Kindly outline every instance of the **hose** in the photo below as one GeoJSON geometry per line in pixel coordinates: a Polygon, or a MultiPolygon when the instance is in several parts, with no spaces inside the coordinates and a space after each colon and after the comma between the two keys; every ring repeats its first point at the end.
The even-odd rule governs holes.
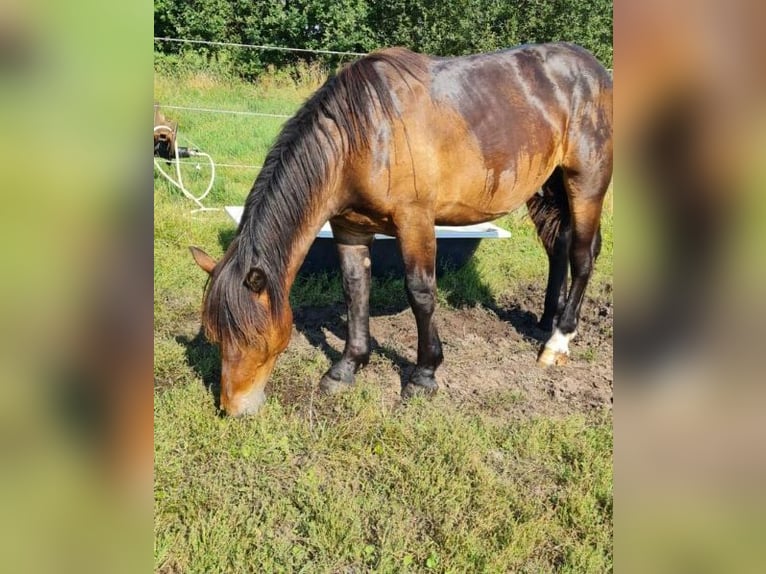
{"type": "MultiPolygon", "coordinates": [[[[200,208],[192,210],[192,213],[203,211],[219,211],[219,208],[206,208],[202,202],[212,189],[215,178],[215,164],[212,158],[209,154],[196,150],[188,150],[189,156],[202,156],[207,158],[210,165],[211,173],[209,182],[203,194],[199,196],[194,196],[184,185],[179,160],[179,150],[177,138],[173,138],[175,163],[176,169],[177,181],[172,178],[162,167],[158,158],[154,157],[154,165],[163,176],[173,185],[179,189],[189,199],[198,205],[200,208]]],[[[155,132],[159,129],[167,129],[167,126],[159,125],[154,127],[155,132]]]]}

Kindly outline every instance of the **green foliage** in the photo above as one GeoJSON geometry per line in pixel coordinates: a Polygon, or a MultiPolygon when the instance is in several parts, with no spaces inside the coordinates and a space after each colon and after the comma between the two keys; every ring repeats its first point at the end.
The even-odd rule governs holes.
{"type": "Polygon", "coordinates": [[[518,35],[521,42],[571,41],[590,49],[606,67],[612,67],[612,2],[600,0],[522,0],[518,3],[520,24],[518,35]]]}
{"type": "MultiPolygon", "coordinates": [[[[520,0],[516,2],[501,0],[379,0],[285,0],[274,2],[251,2],[247,0],[196,0],[184,3],[155,0],[155,35],[200,40],[365,53],[379,47],[401,45],[417,51],[444,56],[489,51],[529,42],[571,41],[588,48],[607,66],[612,66],[612,0],[520,0]]],[[[205,67],[220,68],[243,77],[254,77],[271,66],[281,67],[294,65],[301,61],[318,62],[332,69],[352,57],[229,47],[205,46],[158,42],[159,62],[168,62],[163,57],[191,52],[198,55],[205,67]]]]}

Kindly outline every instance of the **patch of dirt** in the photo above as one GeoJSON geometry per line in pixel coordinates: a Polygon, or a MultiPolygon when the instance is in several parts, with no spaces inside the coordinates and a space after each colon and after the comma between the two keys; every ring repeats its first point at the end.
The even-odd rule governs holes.
{"type": "MultiPolygon", "coordinates": [[[[613,306],[611,285],[606,284],[597,292],[592,286],[583,304],[578,334],[570,345],[570,359],[566,364],[545,369],[536,366],[536,357],[547,335],[535,327],[544,295],[540,286],[526,286],[491,307],[476,306],[457,309],[439,308],[436,313],[436,320],[443,346],[444,362],[436,372],[442,399],[493,414],[529,416],[533,414],[562,415],[611,409],[613,388],[612,341],[613,306]]],[[[401,386],[412,370],[416,357],[417,336],[414,318],[408,307],[387,312],[373,311],[371,326],[373,349],[370,363],[356,378],[383,388],[383,401],[390,407],[399,403],[401,386]]],[[[319,347],[333,362],[340,357],[345,341],[345,308],[341,305],[327,307],[294,309],[296,328],[288,352],[307,357],[319,347]]],[[[271,391],[278,394],[283,402],[297,406],[315,392],[318,380],[309,385],[280,385],[271,391]]]]}

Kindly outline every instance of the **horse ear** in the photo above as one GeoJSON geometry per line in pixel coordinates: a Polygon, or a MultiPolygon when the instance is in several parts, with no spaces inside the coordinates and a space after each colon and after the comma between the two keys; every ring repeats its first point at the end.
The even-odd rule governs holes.
{"type": "Polygon", "coordinates": [[[252,267],[247,274],[244,283],[247,288],[257,294],[263,290],[266,284],[266,277],[264,273],[260,268],[252,267]]]}
{"type": "Polygon", "coordinates": [[[213,270],[216,265],[216,261],[206,253],[202,250],[194,246],[190,246],[189,249],[195,261],[198,265],[200,267],[209,274],[212,274],[213,270]]]}

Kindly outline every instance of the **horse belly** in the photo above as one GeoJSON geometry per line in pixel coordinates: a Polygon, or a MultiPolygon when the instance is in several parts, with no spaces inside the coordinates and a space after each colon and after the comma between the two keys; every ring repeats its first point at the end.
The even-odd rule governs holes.
{"type": "Polygon", "coordinates": [[[493,220],[518,209],[537,191],[550,175],[556,165],[556,159],[552,154],[540,152],[536,154],[519,154],[504,166],[487,166],[484,161],[471,162],[470,167],[465,160],[459,170],[451,169],[440,177],[441,183],[435,206],[436,223],[444,225],[469,225],[493,220]]]}
{"type": "Polygon", "coordinates": [[[385,212],[378,213],[368,212],[363,212],[350,208],[343,211],[330,219],[333,226],[353,234],[358,234],[381,233],[391,235],[395,235],[395,228],[393,225],[391,217],[385,212]]]}

